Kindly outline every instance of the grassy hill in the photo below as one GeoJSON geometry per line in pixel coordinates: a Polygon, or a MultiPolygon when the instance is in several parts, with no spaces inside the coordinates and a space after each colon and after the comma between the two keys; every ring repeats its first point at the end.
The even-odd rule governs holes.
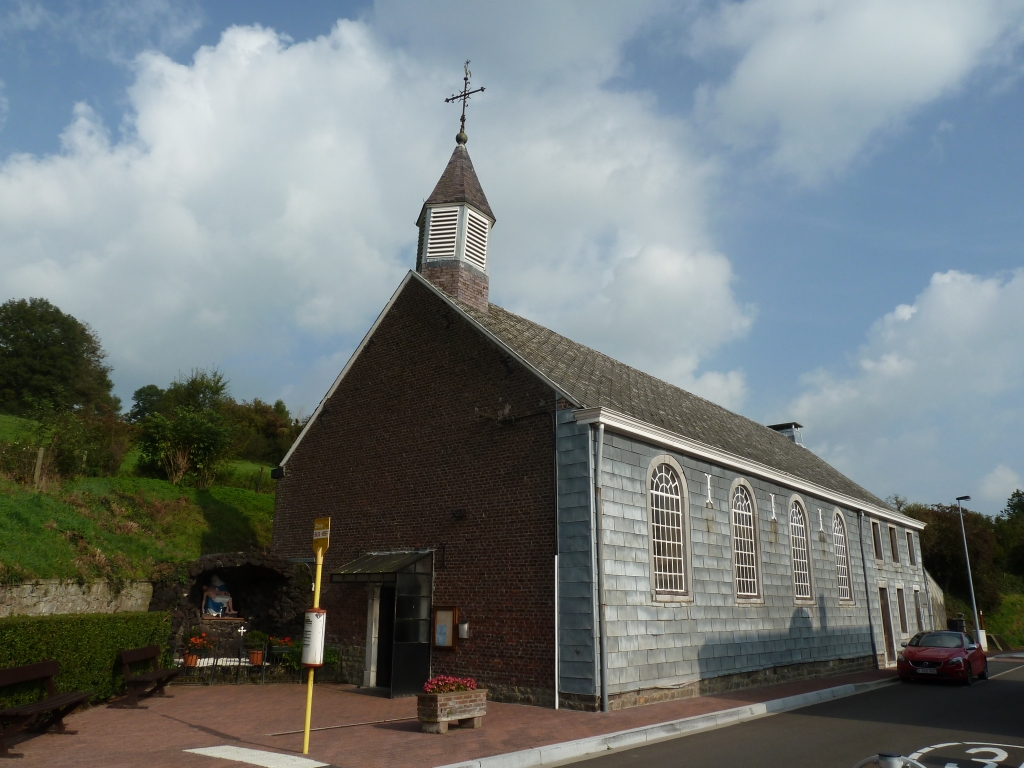
{"type": "MultiPolygon", "coordinates": [[[[274,496],[236,487],[215,486],[202,490],[176,486],[166,481],[131,477],[73,479],[40,492],[0,478],[0,582],[10,583],[30,578],[86,579],[104,577],[117,579],[148,578],[159,564],[190,561],[205,553],[261,550],[269,547],[272,527],[274,496]]],[[[12,428],[6,416],[0,428],[12,428]]]]}
{"type": "Polygon", "coordinates": [[[34,421],[0,413],[0,441],[10,441],[23,440],[32,436],[38,424],[34,421]]]}

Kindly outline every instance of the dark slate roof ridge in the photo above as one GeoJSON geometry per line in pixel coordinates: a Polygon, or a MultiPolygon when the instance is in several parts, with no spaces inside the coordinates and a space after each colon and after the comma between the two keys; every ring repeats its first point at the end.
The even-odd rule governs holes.
{"type": "Polygon", "coordinates": [[[474,320],[512,349],[583,407],[607,407],[672,432],[882,508],[889,509],[888,504],[844,475],[808,449],[759,423],[566,337],[492,303],[487,314],[449,297],[450,300],[474,320]]]}
{"type": "Polygon", "coordinates": [[[495,222],[495,218],[480,183],[465,145],[459,144],[454,150],[450,160],[431,194],[424,203],[424,206],[452,203],[468,203],[495,222]]]}

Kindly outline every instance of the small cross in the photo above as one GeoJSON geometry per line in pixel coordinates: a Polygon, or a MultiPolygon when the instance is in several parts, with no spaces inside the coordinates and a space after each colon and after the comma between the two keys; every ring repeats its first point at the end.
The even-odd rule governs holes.
{"type": "Polygon", "coordinates": [[[445,103],[452,103],[456,101],[462,101],[462,109],[460,134],[465,134],[466,105],[471,95],[484,92],[486,88],[482,87],[473,90],[469,90],[469,81],[472,73],[469,68],[470,61],[468,59],[464,65],[464,88],[462,92],[454,94],[445,99],[445,103]]]}
{"type": "Polygon", "coordinates": [[[249,630],[246,630],[243,625],[243,627],[241,627],[237,630],[238,632],[242,637],[244,640],[244,634],[249,630]]]}

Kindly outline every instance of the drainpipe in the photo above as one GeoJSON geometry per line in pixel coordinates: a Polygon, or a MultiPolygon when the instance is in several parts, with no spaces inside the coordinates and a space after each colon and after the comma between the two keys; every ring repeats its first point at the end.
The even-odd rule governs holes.
{"type": "Polygon", "coordinates": [[[606,611],[604,562],[603,553],[603,510],[601,480],[602,474],[604,425],[599,423],[597,433],[597,451],[595,469],[595,510],[597,526],[596,546],[597,550],[599,617],[601,699],[601,712],[608,712],[608,693],[606,611]]]}
{"type": "Polygon", "coordinates": [[[872,650],[875,663],[877,668],[878,662],[877,657],[878,657],[873,626],[870,604],[870,595],[865,553],[863,539],[863,511],[858,509],[858,530],[862,560],[862,570],[865,586],[866,606],[872,650]]]}
{"type": "Polygon", "coordinates": [[[554,469],[555,532],[554,541],[554,650],[554,709],[559,710],[560,653],[559,618],[559,539],[558,496],[559,489],[558,476],[559,471],[558,456],[558,425],[557,421],[558,405],[558,393],[555,392],[555,404],[552,415],[554,469]]]}

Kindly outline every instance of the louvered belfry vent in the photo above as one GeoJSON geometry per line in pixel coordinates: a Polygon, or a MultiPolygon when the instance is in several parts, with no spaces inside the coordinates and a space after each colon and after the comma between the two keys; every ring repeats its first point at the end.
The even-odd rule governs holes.
{"type": "Polygon", "coordinates": [[[468,216],[466,232],[465,253],[466,260],[482,270],[486,270],[487,241],[490,224],[485,218],[471,209],[467,209],[468,216]]]}
{"type": "Polygon", "coordinates": [[[431,208],[429,218],[426,256],[427,260],[448,259],[456,259],[458,239],[459,207],[431,208]]]}
{"type": "Polygon", "coordinates": [[[424,202],[417,225],[420,229],[420,244],[417,251],[417,269],[428,280],[451,297],[485,313],[489,306],[488,247],[490,230],[495,220],[479,182],[465,146],[466,136],[460,132],[457,145],[445,170],[429,198],[424,202]]]}

